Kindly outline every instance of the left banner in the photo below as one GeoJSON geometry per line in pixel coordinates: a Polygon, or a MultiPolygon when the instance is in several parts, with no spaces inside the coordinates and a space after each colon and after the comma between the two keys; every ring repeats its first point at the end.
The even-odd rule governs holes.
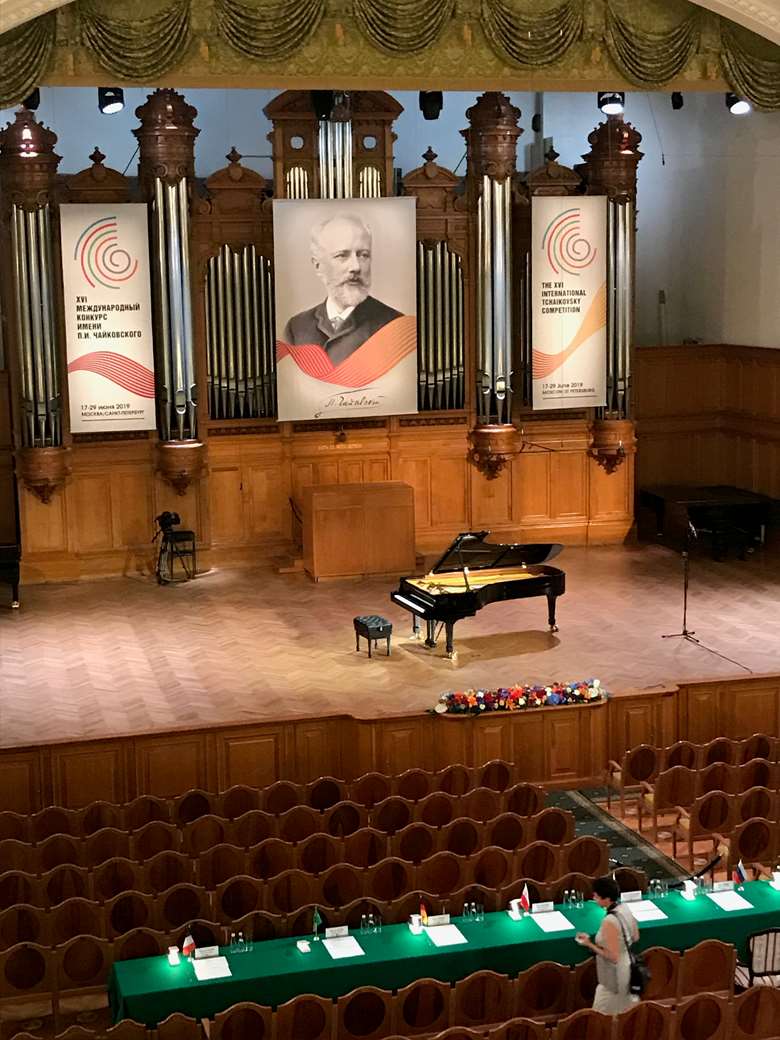
{"type": "Polygon", "coordinates": [[[71,432],[114,432],[124,430],[149,430],[155,428],[155,380],[153,356],[153,329],[149,266],[147,207],[143,204],[63,204],[60,211],[67,363],[71,432]]]}

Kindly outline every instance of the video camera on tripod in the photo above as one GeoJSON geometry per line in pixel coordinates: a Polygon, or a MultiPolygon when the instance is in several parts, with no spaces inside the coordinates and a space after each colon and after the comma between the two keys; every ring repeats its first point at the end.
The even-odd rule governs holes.
{"type": "Polygon", "coordinates": [[[169,511],[164,511],[154,518],[158,528],[153,539],[154,542],[162,535],[170,535],[175,527],[181,524],[181,518],[178,513],[169,511]]]}

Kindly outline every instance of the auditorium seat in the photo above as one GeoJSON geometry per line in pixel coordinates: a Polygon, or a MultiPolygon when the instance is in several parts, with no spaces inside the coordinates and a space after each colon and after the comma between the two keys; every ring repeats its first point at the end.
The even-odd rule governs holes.
{"type": "Polygon", "coordinates": [[[741,741],[739,761],[743,764],[755,758],[759,758],[777,762],[777,739],[764,734],[755,734],[741,741]]]}
{"type": "Polygon", "coordinates": [[[235,820],[250,811],[258,809],[260,796],[258,789],[245,785],[240,784],[232,786],[220,794],[218,806],[218,814],[230,820],[235,820]]]}
{"type": "Polygon", "coordinates": [[[299,870],[289,869],[272,878],[266,886],[265,894],[266,902],[265,909],[275,913],[290,913],[305,905],[313,902],[314,879],[299,870]]]}
{"type": "Polygon", "coordinates": [[[79,810],[71,810],[56,806],[49,806],[33,814],[30,818],[30,839],[35,843],[41,843],[51,836],[59,835],[81,836],[80,815],[79,810]]]}
{"type": "Polygon", "coordinates": [[[141,795],[124,805],[122,812],[123,827],[130,832],[135,832],[152,822],[171,822],[171,807],[165,799],[148,795],[141,795]]]}
{"type": "Polygon", "coordinates": [[[389,857],[369,868],[366,873],[366,883],[365,894],[382,902],[389,902],[408,892],[413,886],[413,868],[407,863],[394,857],[389,857]]]}
{"type": "Polygon", "coordinates": [[[552,883],[546,884],[528,876],[519,876],[510,884],[501,889],[499,893],[499,903],[501,907],[506,907],[512,899],[521,897],[526,886],[531,904],[532,903],[549,901],[552,897],[552,883]]]}
{"type": "Polygon", "coordinates": [[[248,940],[255,942],[259,942],[280,937],[284,933],[284,918],[262,910],[255,910],[229,922],[229,931],[241,931],[248,940]]]}
{"type": "Polygon", "coordinates": [[[529,831],[533,833],[534,838],[528,840],[539,840],[554,844],[562,844],[572,841],[575,836],[575,827],[573,813],[556,807],[546,807],[528,819],[529,831]]]}
{"type": "MultiPolygon", "coordinates": [[[[529,844],[535,839],[536,833],[535,822],[537,817],[523,818],[512,812],[505,812],[500,814],[488,823],[485,828],[485,840],[488,844],[512,851],[529,844]]],[[[455,821],[454,825],[462,821],[455,821]]]]}
{"type": "Polygon", "coordinates": [[[732,1010],[727,998],[708,993],[703,993],[680,1001],[676,1007],[674,1019],[675,1028],[673,1034],[674,1040],[731,1040],[730,1029],[732,1018],[732,1010]]]}
{"type": "Polygon", "coordinates": [[[30,874],[40,874],[38,848],[12,838],[0,842],[0,864],[2,864],[3,872],[12,871],[26,872],[30,874]]]}
{"type": "Polygon", "coordinates": [[[323,906],[321,902],[313,902],[299,906],[295,911],[287,915],[284,924],[285,934],[292,937],[303,936],[307,938],[313,936],[313,924],[315,908],[320,915],[321,925],[319,933],[321,939],[325,928],[334,926],[340,923],[341,912],[332,907],[323,906]]]}
{"type": "Polygon", "coordinates": [[[155,917],[158,927],[164,930],[173,930],[191,920],[198,918],[210,918],[212,909],[210,894],[200,886],[190,883],[179,883],[158,894],[155,900],[155,917]]]}
{"type": "Polygon", "coordinates": [[[305,802],[312,808],[320,812],[324,812],[340,801],[348,800],[348,785],[342,780],[328,776],[323,776],[307,784],[305,788],[305,802]]]}
{"type": "Polygon", "coordinates": [[[560,875],[559,862],[559,852],[558,848],[546,842],[534,841],[531,845],[518,851],[516,861],[516,875],[529,878],[542,883],[553,881],[560,875]]]}
{"type": "Polygon", "coordinates": [[[78,1024],[75,1016],[84,1011],[102,1012],[99,1021],[91,1020],[90,1027],[100,1026],[104,1031],[111,1023],[106,990],[114,955],[113,944],[107,940],[90,935],[81,935],[73,938],[56,950],[55,984],[56,988],[55,1013],[58,1029],[62,1029],[72,1024],[78,1024]]]}
{"type": "Polygon", "coordinates": [[[595,878],[606,874],[609,864],[609,847],[605,840],[588,835],[584,835],[562,846],[560,850],[559,871],[581,873],[591,878],[595,878]]]}
{"type": "Polygon", "coordinates": [[[714,790],[702,795],[695,800],[689,809],[679,809],[675,820],[671,827],[673,858],[678,859],[677,846],[679,841],[683,841],[686,847],[690,869],[694,870],[694,846],[697,841],[708,840],[714,849],[718,834],[725,834],[731,829],[735,805],[733,797],[719,790],[714,790]]]}
{"type": "Polygon", "coordinates": [[[58,904],[69,898],[76,897],[90,898],[93,894],[93,879],[86,867],[80,867],[69,864],[63,864],[52,869],[40,876],[40,897],[47,908],[58,904]]]}
{"type": "Polygon", "coordinates": [[[95,831],[84,839],[83,863],[91,869],[110,859],[117,857],[129,858],[130,850],[130,838],[128,832],[112,827],[105,827],[95,831]]]}
{"type": "Polygon", "coordinates": [[[18,904],[0,913],[0,949],[5,950],[24,942],[41,944],[42,946],[50,944],[49,928],[50,920],[47,914],[40,908],[26,904],[18,904]]]}
{"type": "MultiPolygon", "coordinates": [[[[373,807],[369,816],[369,822],[371,827],[387,834],[392,835],[406,826],[413,820],[414,816],[413,808],[414,804],[396,795],[391,795],[373,807]]],[[[433,826],[441,826],[434,822],[433,826]]]]}
{"type": "Polygon", "coordinates": [[[24,843],[30,843],[32,839],[30,833],[30,817],[10,811],[0,811],[0,843],[7,839],[12,839],[24,843]]]}
{"type": "Polygon", "coordinates": [[[738,962],[735,975],[735,983],[743,988],[757,985],[777,988],[780,992],[780,928],[774,928],[749,935],[747,943],[747,959],[745,964],[738,962]]]}
{"type": "Polygon", "coordinates": [[[144,864],[143,868],[145,881],[144,889],[153,892],[163,891],[176,884],[191,882],[194,878],[194,867],[191,858],[180,852],[172,850],[163,850],[150,857],[144,864]]]}
{"type": "Polygon", "coordinates": [[[680,965],[678,984],[678,997],[684,997],[701,993],[719,993],[730,997],[733,993],[736,962],[736,951],[733,945],[709,938],[683,952],[680,965]]]}
{"type": "Polygon", "coordinates": [[[453,764],[446,767],[434,775],[435,786],[439,790],[456,796],[461,796],[477,785],[477,779],[474,770],[463,765],[453,764]]]}
{"type": "Polygon", "coordinates": [[[641,786],[641,792],[637,802],[638,828],[642,834],[644,818],[650,816],[652,840],[655,845],[658,841],[659,821],[665,816],[675,813],[678,807],[687,807],[692,805],[698,793],[698,774],[695,769],[683,766],[674,766],[659,773],[653,785],[643,782],[641,786]]]}
{"type": "Polygon", "coordinates": [[[418,802],[434,790],[434,775],[426,770],[415,768],[411,768],[396,777],[393,787],[394,793],[409,801],[418,802]]]}
{"type": "Polygon", "coordinates": [[[296,806],[301,804],[303,793],[300,786],[289,781],[279,780],[262,791],[260,807],[272,815],[279,816],[296,806]]]}
{"type": "Polygon", "coordinates": [[[336,1026],[333,1040],[380,1040],[391,1035],[392,1017],[392,997],[388,992],[371,986],[363,986],[338,999],[336,1003],[336,1026]]]}
{"type": "Polygon", "coordinates": [[[771,820],[776,822],[778,818],[779,801],[776,793],[764,787],[756,786],[749,788],[735,797],[734,804],[733,826],[735,826],[752,818],[761,818],[771,820]]]}
{"type": "Polygon", "coordinates": [[[83,935],[104,936],[104,911],[100,905],[87,899],[75,897],[61,903],[49,911],[49,941],[52,945],[57,946],[76,936],[83,935]]]}
{"type": "Polygon", "coordinates": [[[532,816],[539,812],[543,809],[546,795],[544,790],[541,786],[525,782],[521,782],[514,785],[505,792],[505,803],[504,808],[509,811],[521,816],[532,816]]]}
{"type": "Polygon", "coordinates": [[[514,764],[501,759],[493,759],[477,769],[477,787],[490,788],[498,792],[503,792],[512,784],[514,769],[514,764]]]}
{"type": "Polygon", "coordinates": [[[485,833],[485,827],[470,819],[460,817],[453,820],[442,828],[440,841],[442,850],[449,851],[462,856],[470,856],[479,848],[486,844],[498,844],[487,840],[485,833]]]}
{"type": "Polygon", "coordinates": [[[13,1028],[8,1023],[18,1022],[35,1017],[47,1017],[53,1015],[53,1004],[55,961],[49,950],[42,946],[31,943],[22,942],[5,951],[0,951],[0,1018],[4,1032],[13,1028]]]}
{"type": "Polygon", "coordinates": [[[257,878],[268,879],[296,866],[296,857],[294,848],[291,843],[286,842],[279,838],[269,838],[249,849],[246,854],[246,871],[257,878]]]}
{"type": "Polygon", "coordinates": [[[453,915],[459,915],[463,913],[465,904],[477,903],[483,907],[486,913],[495,912],[506,907],[500,901],[500,891],[494,888],[489,888],[479,884],[470,883],[448,895],[449,912],[453,915]]]}
{"type": "Polygon", "coordinates": [[[163,821],[151,821],[133,832],[131,840],[131,857],[139,862],[144,862],[164,851],[178,851],[180,847],[181,833],[174,825],[163,821]]]}
{"type": "Polygon", "coordinates": [[[488,970],[480,970],[455,983],[452,1002],[452,1023],[456,1025],[478,1028],[485,1024],[505,1021],[513,1015],[514,990],[512,982],[507,976],[488,970]]]}
{"type": "Polygon", "coordinates": [[[183,827],[206,815],[212,815],[218,810],[219,802],[219,797],[201,789],[192,789],[173,799],[171,820],[179,827],[183,827]]]}
{"type": "Polygon", "coordinates": [[[81,831],[85,837],[105,828],[111,828],[119,830],[124,830],[123,816],[121,807],[106,801],[99,800],[90,803],[84,808],[81,823],[81,831]]]}
{"type": "Polygon", "coordinates": [[[474,883],[489,888],[497,889],[509,883],[513,878],[513,857],[510,852],[495,846],[487,846],[474,856],[471,874],[474,883]]]}
{"type": "Polygon", "coordinates": [[[626,817],[626,794],[638,796],[642,782],[653,783],[662,766],[663,751],[652,745],[641,744],[624,753],[620,762],[613,760],[608,761],[605,779],[607,792],[607,809],[611,812],[612,796],[615,791],[619,797],[621,819],[626,817]]]}
{"type": "Polygon", "coordinates": [[[215,815],[205,814],[186,824],[182,829],[182,849],[188,856],[195,857],[216,845],[231,842],[232,838],[232,824],[226,819],[215,815]]]}
{"type": "Polygon", "coordinates": [[[106,901],[104,906],[106,934],[108,938],[115,938],[133,929],[147,927],[155,927],[155,915],[154,896],[148,893],[128,890],[106,901]]]}
{"type": "Polygon", "coordinates": [[[648,877],[644,870],[637,868],[622,866],[616,868],[612,873],[614,878],[618,884],[621,892],[639,891],[644,892],[648,889],[648,877]]]}
{"type": "Polygon", "coordinates": [[[177,1012],[170,1015],[157,1025],[154,1040],[202,1040],[203,1032],[200,1022],[181,1013],[177,1012]]]}
{"type": "Polygon", "coordinates": [[[113,958],[114,962],[146,957],[150,957],[164,954],[169,944],[167,935],[159,930],[146,927],[139,927],[131,929],[113,940],[113,958]]]}
{"type": "Polygon", "coordinates": [[[340,863],[331,867],[321,875],[319,879],[322,902],[331,907],[342,907],[361,897],[363,893],[363,871],[349,864],[340,863]]]}
{"type": "Polygon", "coordinates": [[[228,937],[225,927],[217,922],[201,919],[196,919],[190,921],[169,933],[172,944],[182,947],[187,936],[192,937],[197,947],[218,946],[226,946],[228,937]]]}
{"type": "Polygon", "coordinates": [[[216,1015],[211,1022],[209,1040],[246,1040],[250,1037],[254,1040],[270,1040],[272,1033],[272,1013],[270,1008],[247,1002],[241,1002],[216,1015]]]}
{"type": "Polygon", "coordinates": [[[477,787],[468,792],[459,799],[458,814],[485,823],[500,814],[505,809],[503,796],[500,792],[487,787],[477,787]]]}
{"type": "Polygon", "coordinates": [[[343,924],[347,924],[351,930],[358,929],[364,915],[372,914],[380,919],[385,923],[397,923],[391,919],[390,904],[364,896],[362,896],[343,907],[340,914],[343,924]]]}
{"type": "Polygon", "coordinates": [[[654,1001],[674,1001],[680,989],[680,969],[681,955],[679,951],[667,949],[662,947],[650,947],[642,953],[650,975],[642,999],[654,1001]]]}
{"type": "Polygon", "coordinates": [[[575,1010],[592,1007],[597,983],[597,967],[595,957],[589,957],[584,961],[578,963],[572,970],[570,984],[570,1010],[575,1010]]]}
{"type": "MultiPolygon", "coordinates": [[[[443,828],[458,816],[465,816],[470,814],[460,811],[460,800],[454,796],[441,791],[434,791],[419,802],[416,807],[412,809],[412,818],[436,828],[443,828]]],[[[469,792],[464,798],[474,792],[469,792]]]]}
{"type": "Polygon", "coordinates": [[[549,1040],[549,1032],[545,1024],[525,1018],[514,1018],[489,1032],[490,1040],[549,1040]]]}
{"type": "Polygon", "coordinates": [[[247,873],[247,854],[244,849],[234,845],[222,843],[200,853],[197,866],[197,882],[212,891],[224,882],[230,879],[247,873]]]}
{"type": "Polygon", "coordinates": [[[390,777],[378,772],[369,772],[356,779],[348,785],[349,799],[363,806],[367,809],[371,809],[391,795],[392,791],[392,785],[390,777]]]}
{"type": "Polygon", "coordinates": [[[688,740],[680,740],[664,749],[661,770],[667,770],[677,766],[681,766],[691,769],[696,769],[700,764],[701,756],[700,747],[688,740]]]}
{"type": "Polygon", "coordinates": [[[252,810],[243,814],[234,821],[233,830],[233,840],[237,845],[247,849],[270,837],[276,836],[277,823],[275,817],[261,810],[252,810]]]}
{"type": "Polygon", "coordinates": [[[254,877],[244,875],[234,877],[219,884],[214,892],[214,914],[217,920],[228,924],[232,921],[241,918],[253,912],[264,909],[265,889],[264,885],[254,877]]]}
{"type": "Polygon", "coordinates": [[[301,994],[278,1006],[274,1013],[274,1036],[279,1040],[286,1038],[298,1040],[330,1040],[333,1028],[334,1008],[332,1000],[311,994],[301,994]]]}
{"type": "Polygon", "coordinates": [[[583,899],[588,900],[592,898],[592,892],[593,878],[578,872],[569,872],[557,880],[551,883],[551,897],[554,902],[560,904],[564,902],[565,893],[573,891],[582,893],[583,899]]]}
{"type": "Polygon", "coordinates": [[[613,1021],[612,1016],[604,1015],[591,1009],[581,1009],[559,1020],[553,1028],[551,1034],[551,1040],[612,1040],[613,1021]]]}
{"type": "Polygon", "coordinates": [[[84,847],[79,840],[69,835],[57,833],[46,838],[39,843],[36,850],[38,856],[39,872],[44,873],[63,864],[71,864],[79,866],[84,865],[84,847]]]}
{"type": "Polygon", "coordinates": [[[322,823],[322,830],[330,835],[341,838],[345,838],[368,825],[369,817],[369,811],[356,801],[341,801],[324,812],[322,823]]]}
{"type": "Polygon", "coordinates": [[[451,1021],[450,1016],[451,990],[449,983],[427,978],[421,978],[398,990],[393,1001],[393,1019],[392,1026],[395,1032],[409,1038],[424,1034],[437,1033],[449,1027],[451,1021]]]}
{"type": "Polygon", "coordinates": [[[338,839],[327,833],[318,833],[310,836],[299,845],[296,851],[298,865],[306,872],[312,874],[319,874],[342,861],[343,845],[338,839]]]}
{"type": "Polygon", "coordinates": [[[462,859],[449,852],[439,852],[424,861],[416,868],[416,883],[418,887],[440,897],[446,897],[452,892],[471,880],[470,873],[462,859]]]}
{"type": "Polygon", "coordinates": [[[344,861],[358,867],[366,868],[374,865],[389,854],[389,844],[387,834],[369,827],[365,827],[345,837],[343,855],[344,861]]]}
{"type": "Polygon", "coordinates": [[[641,1002],[629,1010],[617,1016],[615,1022],[615,1035],[614,1040],[671,1040],[673,1033],[673,1016],[672,1009],[665,1005],[650,1001],[643,997],[641,1002]]]}
{"type": "Polygon", "coordinates": [[[311,835],[320,831],[322,820],[321,814],[307,805],[298,805],[292,807],[279,815],[277,833],[279,838],[283,841],[296,843],[300,842],[311,835]]]}
{"type": "Polygon", "coordinates": [[[569,1005],[571,981],[571,968],[551,961],[544,961],[536,964],[518,976],[515,987],[514,1016],[524,1018],[532,1018],[548,1022],[553,1022],[566,1013],[569,1005]]]}
{"type": "Polygon", "coordinates": [[[760,863],[766,866],[774,866],[778,845],[778,827],[776,823],[764,819],[754,818],[735,826],[727,836],[720,836],[723,840],[719,846],[725,844],[726,856],[726,868],[729,876],[740,860],[746,865],[756,863],[760,863]]]}
{"type": "Polygon", "coordinates": [[[439,832],[429,825],[418,821],[411,823],[393,835],[390,842],[390,854],[417,864],[433,855],[438,849],[439,832]]]}
{"type": "Polygon", "coordinates": [[[29,903],[37,906],[40,898],[39,891],[40,887],[38,878],[19,869],[10,869],[0,874],[0,912],[20,903],[29,903]]]}
{"type": "Polygon", "coordinates": [[[705,744],[702,749],[702,766],[706,766],[712,763],[719,762],[730,764],[736,764],[740,756],[740,742],[726,737],[717,737],[705,744]]]}
{"type": "Polygon", "coordinates": [[[733,1003],[732,1040],[774,1040],[780,1032],[780,990],[772,987],[764,986],[756,986],[735,997],[733,1003]]]}

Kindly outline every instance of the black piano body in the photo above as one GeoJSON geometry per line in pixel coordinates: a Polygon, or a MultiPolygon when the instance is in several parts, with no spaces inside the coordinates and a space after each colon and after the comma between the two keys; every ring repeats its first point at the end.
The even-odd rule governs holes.
{"type": "Polygon", "coordinates": [[[0,545],[0,583],[11,585],[11,605],[14,609],[19,607],[20,559],[20,550],[18,544],[10,544],[0,545]]]}
{"type": "Polygon", "coordinates": [[[561,552],[563,546],[559,544],[498,544],[485,541],[490,531],[460,533],[425,577],[402,578],[397,591],[391,594],[391,600],[412,614],[414,634],[418,632],[420,619],[427,622],[426,646],[434,647],[437,622],[445,625],[448,657],[453,655],[453,626],[457,620],[474,615],[490,603],[545,595],[548,602],[548,623],[551,631],[556,631],[556,601],[565,591],[565,572],[546,563],[561,552]]]}

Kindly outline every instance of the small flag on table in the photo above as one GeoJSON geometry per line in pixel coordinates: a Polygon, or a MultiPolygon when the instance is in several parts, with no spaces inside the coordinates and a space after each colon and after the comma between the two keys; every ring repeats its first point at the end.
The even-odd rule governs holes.
{"type": "Polygon", "coordinates": [[[738,863],[734,868],[732,874],[732,879],[736,885],[743,884],[747,878],[747,874],[741,859],[740,859],[738,863]]]}
{"type": "Polygon", "coordinates": [[[420,914],[421,922],[423,926],[427,926],[428,922],[428,915],[427,908],[424,902],[421,900],[420,907],[420,914]]]}
{"type": "Polygon", "coordinates": [[[187,934],[184,939],[182,945],[182,954],[187,957],[193,956],[196,946],[194,939],[190,934],[187,934]]]}
{"type": "Polygon", "coordinates": [[[528,888],[527,884],[525,884],[520,897],[520,905],[526,913],[530,908],[530,897],[528,888]]]}

